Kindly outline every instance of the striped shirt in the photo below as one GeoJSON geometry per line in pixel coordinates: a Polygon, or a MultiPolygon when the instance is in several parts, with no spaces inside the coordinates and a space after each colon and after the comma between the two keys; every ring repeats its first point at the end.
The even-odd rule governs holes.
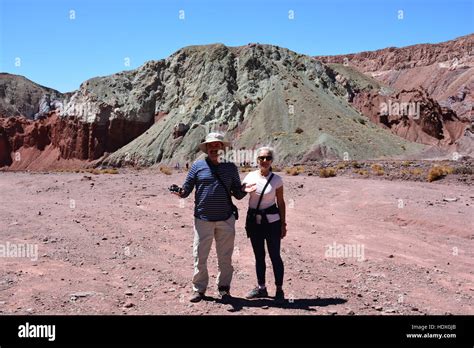
{"type": "MultiPolygon", "coordinates": [[[[232,209],[224,187],[213,174],[205,159],[194,162],[185,180],[181,197],[186,199],[195,187],[195,203],[194,216],[202,220],[211,221],[220,221],[227,220],[232,215],[232,209]]],[[[241,182],[237,167],[233,162],[224,162],[217,165],[210,164],[224,183],[228,192],[231,192],[232,196],[240,200],[248,193],[241,190],[241,182]]]]}

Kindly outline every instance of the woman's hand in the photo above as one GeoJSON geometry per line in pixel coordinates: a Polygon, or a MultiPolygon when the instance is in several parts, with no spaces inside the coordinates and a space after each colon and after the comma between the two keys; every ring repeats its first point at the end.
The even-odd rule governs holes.
{"type": "Polygon", "coordinates": [[[256,183],[250,184],[245,183],[245,184],[242,185],[242,190],[248,193],[250,193],[254,191],[256,191],[256,183]]]}
{"type": "Polygon", "coordinates": [[[281,228],[281,239],[283,239],[287,234],[286,223],[282,223],[281,228]]]}

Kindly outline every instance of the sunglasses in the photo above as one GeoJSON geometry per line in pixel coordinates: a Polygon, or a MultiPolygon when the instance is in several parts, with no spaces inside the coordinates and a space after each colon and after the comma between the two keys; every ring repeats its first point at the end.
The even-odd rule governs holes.
{"type": "Polygon", "coordinates": [[[262,161],[264,160],[271,161],[273,160],[273,157],[271,156],[260,156],[256,158],[259,160],[262,161]]]}

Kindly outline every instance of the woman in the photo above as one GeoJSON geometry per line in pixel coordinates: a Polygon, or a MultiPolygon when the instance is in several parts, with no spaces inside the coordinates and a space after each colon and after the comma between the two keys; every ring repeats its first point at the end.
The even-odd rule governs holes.
{"type": "Polygon", "coordinates": [[[284,267],[280,252],[281,239],[286,236],[286,224],[285,203],[283,195],[283,183],[282,178],[271,171],[271,167],[274,156],[273,149],[268,147],[261,147],[257,152],[258,169],[248,174],[243,181],[243,183],[253,187],[253,191],[250,192],[248,217],[247,221],[249,221],[249,216],[256,216],[255,223],[252,228],[248,228],[250,224],[247,224],[248,235],[251,241],[252,247],[255,255],[258,286],[252,290],[247,294],[246,298],[250,299],[255,298],[268,297],[265,280],[266,267],[265,260],[265,240],[272,264],[275,280],[276,290],[275,301],[284,302],[284,292],[282,288],[283,283],[284,267]],[[261,194],[264,189],[263,197],[261,194]]]}

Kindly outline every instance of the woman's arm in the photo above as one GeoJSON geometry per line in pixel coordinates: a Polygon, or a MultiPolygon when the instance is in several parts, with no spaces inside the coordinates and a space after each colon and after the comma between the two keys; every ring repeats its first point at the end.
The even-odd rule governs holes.
{"type": "Polygon", "coordinates": [[[279,187],[281,188],[276,189],[276,195],[277,203],[279,210],[280,214],[280,218],[282,227],[281,232],[281,238],[285,237],[287,232],[286,227],[286,207],[284,199],[283,186],[279,187]]]}

